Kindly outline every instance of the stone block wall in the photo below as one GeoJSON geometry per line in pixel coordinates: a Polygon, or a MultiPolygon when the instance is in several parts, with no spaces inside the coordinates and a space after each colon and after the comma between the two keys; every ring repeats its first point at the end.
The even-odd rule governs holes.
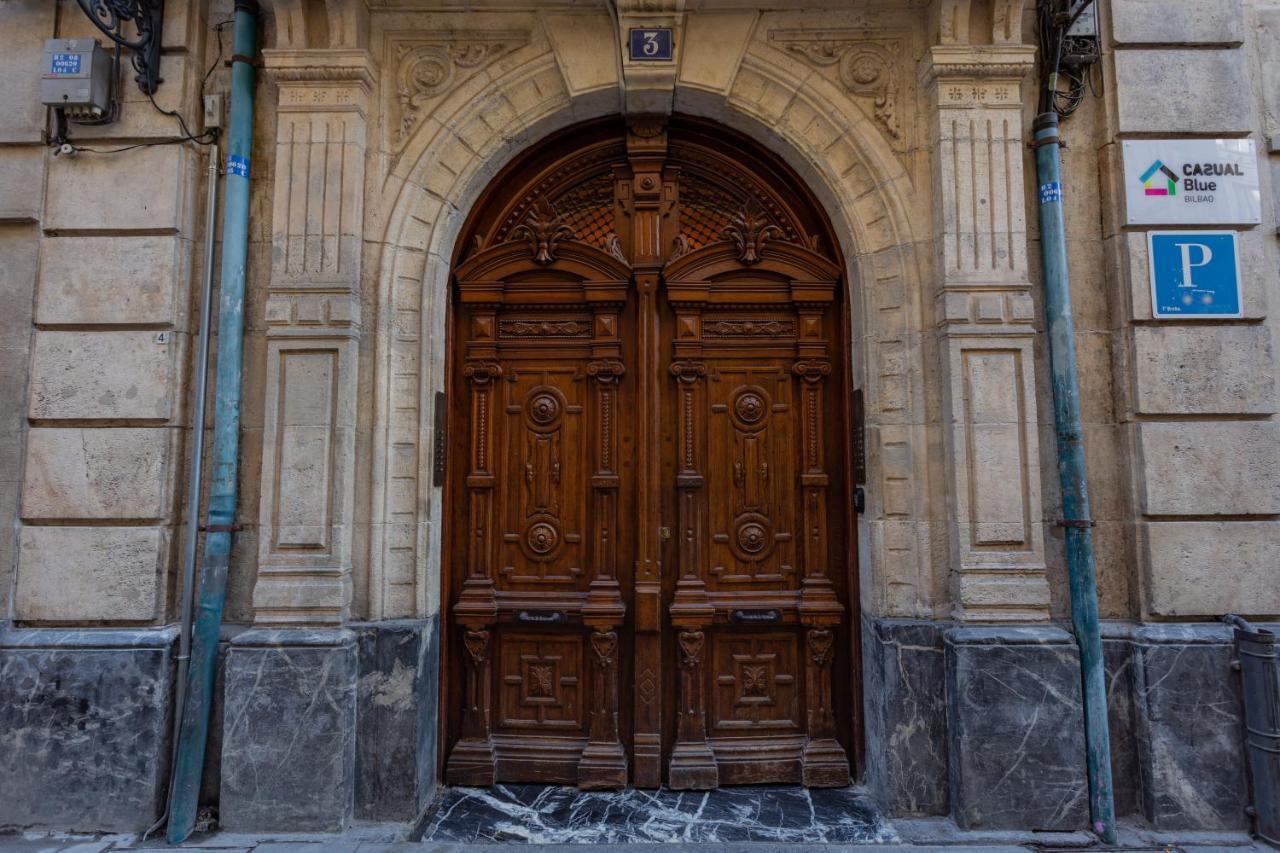
{"type": "MultiPolygon", "coordinates": [[[[7,780],[0,816],[2,826],[138,831],[151,825],[160,811],[168,765],[173,668],[174,557],[180,537],[180,499],[190,427],[191,293],[197,288],[204,151],[192,144],[167,144],[179,134],[176,119],[161,114],[137,88],[125,53],[120,75],[120,120],[104,126],[69,125],[70,141],[88,150],[56,157],[45,144],[47,114],[38,93],[45,38],[104,38],[73,1],[17,0],[0,5],[0,264],[0,687],[0,778],[7,780]]],[[[207,5],[199,0],[167,0],[158,105],[181,112],[197,130],[207,5]]]]}
{"type": "MultiPolygon", "coordinates": [[[[20,84],[6,88],[1,134],[9,144],[0,160],[4,197],[28,206],[27,244],[11,253],[14,282],[1,298],[23,303],[5,307],[7,357],[19,341],[29,341],[26,363],[3,375],[22,378],[3,417],[16,420],[6,434],[3,501],[17,501],[13,530],[16,576],[9,616],[26,624],[160,624],[168,618],[189,401],[185,380],[190,349],[192,271],[203,226],[197,213],[203,152],[192,144],[162,144],[179,133],[174,118],[160,114],[134,84],[127,62],[121,72],[119,121],[101,127],[69,124],[72,144],[97,150],[57,157],[44,147],[45,117],[36,90],[20,81],[37,81],[44,37],[94,37],[97,32],[74,3],[13,3],[5,9],[5,78],[20,84]]],[[[204,19],[202,3],[167,3],[159,106],[198,116],[197,89],[204,19]]]]}
{"type": "Polygon", "coordinates": [[[1276,583],[1280,541],[1280,471],[1275,448],[1280,435],[1276,381],[1276,206],[1272,177],[1263,170],[1263,222],[1257,227],[1239,227],[1245,316],[1238,320],[1152,320],[1145,228],[1123,226],[1124,177],[1117,149],[1129,138],[1253,138],[1264,158],[1277,129],[1277,93],[1267,85],[1270,58],[1279,46],[1275,3],[1226,0],[1198,4],[1154,4],[1148,0],[1113,0],[1104,6],[1103,31],[1110,80],[1105,133],[1099,144],[1106,238],[1113,248],[1117,401],[1132,473],[1133,572],[1137,583],[1136,616],[1155,619],[1204,619],[1231,612],[1264,617],[1280,612],[1280,584],[1276,583]]]}

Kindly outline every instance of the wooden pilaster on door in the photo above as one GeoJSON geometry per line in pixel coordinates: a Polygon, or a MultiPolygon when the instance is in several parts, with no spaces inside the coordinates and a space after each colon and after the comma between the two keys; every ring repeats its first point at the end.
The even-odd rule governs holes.
{"type": "Polygon", "coordinates": [[[595,631],[590,637],[593,705],[591,712],[589,739],[578,766],[578,786],[583,790],[618,789],[625,787],[627,782],[627,759],[619,737],[618,714],[618,634],[614,631],[595,631]]]}
{"type": "Polygon", "coordinates": [[[830,479],[825,467],[823,384],[832,369],[827,357],[826,342],[820,338],[821,309],[802,305],[799,311],[798,359],[792,371],[801,381],[802,464],[800,478],[804,523],[803,551],[804,569],[799,610],[801,623],[810,627],[806,634],[806,675],[807,741],[802,756],[802,784],[811,787],[841,787],[850,782],[848,757],[835,736],[831,664],[834,651],[834,629],[845,619],[845,607],[839,599],[829,572],[827,494],[830,479]]]}
{"type": "Polygon", "coordinates": [[[669,770],[669,784],[672,789],[710,790],[719,786],[719,775],[714,755],[706,739],[705,634],[699,630],[683,630],[678,635],[680,663],[680,689],[677,740],[672,752],[669,770]]]}
{"type": "Polygon", "coordinates": [[[486,630],[468,630],[463,633],[466,669],[461,737],[450,754],[446,770],[446,782],[454,785],[483,786],[493,785],[495,778],[495,755],[490,734],[490,662],[489,657],[490,632],[486,630]]]}
{"type": "Polygon", "coordinates": [[[831,665],[834,652],[834,631],[829,628],[807,630],[806,681],[807,728],[808,739],[802,755],[802,783],[807,787],[843,787],[850,783],[849,763],[845,751],[836,739],[836,726],[832,699],[833,695],[831,665]]]}
{"type": "MultiPolygon", "coordinates": [[[[718,767],[707,740],[706,719],[706,662],[704,628],[712,624],[714,613],[702,574],[705,521],[702,510],[705,479],[700,470],[701,401],[707,366],[701,361],[686,359],[674,361],[670,368],[678,383],[679,443],[679,462],[676,479],[678,494],[678,554],[681,573],[670,610],[672,625],[679,629],[680,687],[677,740],[672,752],[669,770],[669,785],[674,789],[712,789],[719,785],[718,767]]],[[[698,328],[698,316],[681,313],[677,318],[677,327],[698,328]]]]}
{"type": "Polygon", "coordinates": [[[493,471],[495,384],[504,371],[495,359],[495,316],[492,312],[478,311],[472,318],[472,351],[463,372],[471,388],[470,468],[466,481],[469,520],[466,553],[466,578],[453,614],[463,629],[463,644],[466,651],[466,695],[462,717],[462,737],[451,752],[446,768],[446,781],[451,784],[490,785],[494,780],[496,761],[490,733],[491,634],[487,628],[496,620],[498,611],[491,565],[495,478],[493,471]]]}
{"type": "Polygon", "coordinates": [[[582,612],[584,623],[594,630],[590,638],[592,682],[589,739],[578,765],[578,786],[584,789],[608,789],[625,787],[627,780],[627,758],[618,734],[618,636],[614,628],[621,624],[625,611],[617,576],[619,475],[616,469],[617,399],[618,385],[625,371],[620,358],[617,308],[598,309],[595,319],[596,341],[594,346],[596,358],[587,364],[587,374],[591,377],[596,405],[593,492],[594,515],[597,520],[593,553],[595,571],[582,612]]]}

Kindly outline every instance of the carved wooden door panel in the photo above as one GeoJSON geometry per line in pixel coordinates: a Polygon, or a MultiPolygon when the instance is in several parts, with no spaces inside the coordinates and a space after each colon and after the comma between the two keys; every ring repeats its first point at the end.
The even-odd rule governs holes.
{"type": "Polygon", "coordinates": [[[548,205],[535,207],[510,240],[472,257],[456,271],[463,327],[461,395],[469,400],[466,471],[462,490],[466,507],[455,507],[469,540],[453,552],[464,571],[452,617],[461,630],[465,666],[461,736],[449,755],[445,780],[455,784],[487,785],[497,781],[575,782],[584,787],[620,787],[627,782],[627,757],[618,729],[619,630],[626,612],[618,568],[631,539],[619,521],[629,503],[620,461],[625,366],[622,339],[629,273],[625,264],[602,250],[566,239],[569,230],[548,205]]]}
{"type": "Polygon", "coordinates": [[[829,230],[788,174],[742,145],[728,146],[699,127],[668,127],[655,121],[634,124],[624,136],[600,132],[577,148],[508,170],[511,191],[468,227],[474,243],[457,266],[450,428],[447,662],[445,780],[453,785],[545,780],[602,789],[624,786],[690,788],[765,782],[847,785],[855,739],[857,642],[853,536],[844,464],[844,342],[839,281],[829,230]]]}
{"type": "Polygon", "coordinates": [[[842,579],[831,556],[835,517],[828,502],[833,483],[830,446],[844,439],[826,434],[832,418],[830,383],[838,326],[831,315],[839,269],[807,248],[779,240],[785,233],[759,208],[748,204],[724,230],[724,239],[677,259],[665,269],[666,291],[674,313],[669,411],[675,414],[679,462],[676,475],[679,578],[670,609],[681,665],[678,732],[669,772],[673,788],[710,788],[723,783],[798,782],[811,786],[837,786],[849,783],[849,761],[837,737],[832,670],[838,635],[850,629],[842,579]]]}

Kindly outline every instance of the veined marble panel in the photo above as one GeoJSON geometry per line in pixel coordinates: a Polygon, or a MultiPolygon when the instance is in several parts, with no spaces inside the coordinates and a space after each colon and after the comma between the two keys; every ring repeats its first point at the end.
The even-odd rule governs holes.
{"type": "Polygon", "coordinates": [[[895,831],[883,821],[865,794],[855,789],[816,789],[751,786],[696,792],[627,790],[620,792],[586,792],[570,787],[531,785],[498,785],[491,788],[451,788],[421,831],[423,842],[499,842],[549,844],[766,842],[823,844],[890,843],[899,840],[895,831]]]}

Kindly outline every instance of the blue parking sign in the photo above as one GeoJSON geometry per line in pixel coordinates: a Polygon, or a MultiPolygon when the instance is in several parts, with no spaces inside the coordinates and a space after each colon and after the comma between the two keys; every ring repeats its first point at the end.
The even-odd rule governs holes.
{"type": "Polygon", "coordinates": [[[1243,317],[1237,233],[1233,232],[1206,231],[1202,232],[1148,232],[1153,318],[1236,318],[1243,317]]]}

